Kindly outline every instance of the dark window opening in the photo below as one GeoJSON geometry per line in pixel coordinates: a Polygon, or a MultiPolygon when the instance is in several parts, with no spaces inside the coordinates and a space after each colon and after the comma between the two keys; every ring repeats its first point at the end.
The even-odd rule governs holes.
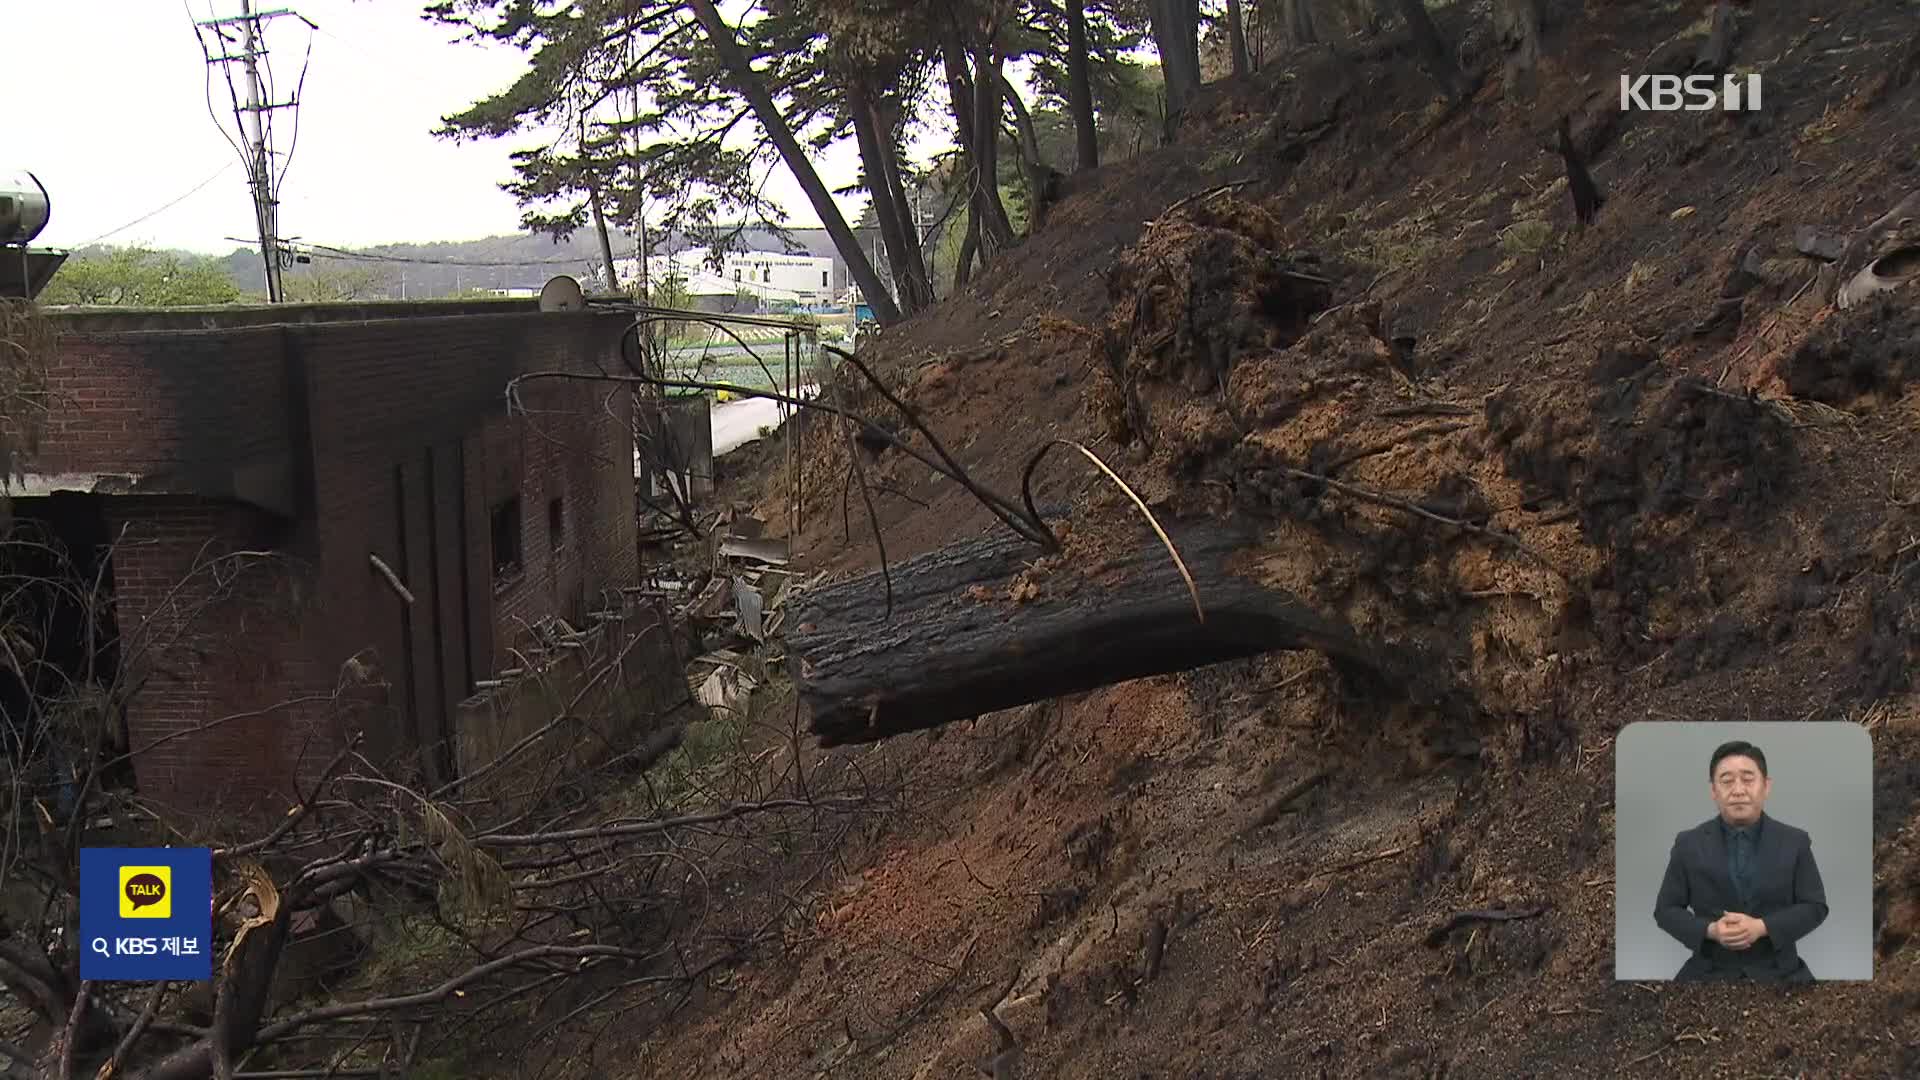
{"type": "Polygon", "coordinates": [[[830,272],[826,271],[822,271],[822,288],[827,288],[830,284],[830,272]]]}
{"type": "Polygon", "coordinates": [[[549,501],[547,511],[549,540],[551,548],[556,551],[562,547],[564,540],[564,510],[562,498],[556,497],[549,501]]]}
{"type": "Polygon", "coordinates": [[[763,275],[762,279],[763,283],[769,283],[771,279],[771,273],[770,268],[765,268],[763,271],[763,275]]]}
{"type": "Polygon", "coordinates": [[[493,573],[496,581],[518,574],[522,566],[521,535],[521,506],[518,496],[508,499],[494,508],[491,521],[493,573]]]}

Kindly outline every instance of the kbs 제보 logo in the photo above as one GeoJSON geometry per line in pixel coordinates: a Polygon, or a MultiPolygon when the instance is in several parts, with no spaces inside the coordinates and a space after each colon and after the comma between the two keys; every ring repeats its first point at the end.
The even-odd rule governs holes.
{"type": "Polygon", "coordinates": [[[82,981],[203,981],[211,978],[213,891],[212,850],[204,847],[81,848],[80,852],[79,940],[82,981]]]}

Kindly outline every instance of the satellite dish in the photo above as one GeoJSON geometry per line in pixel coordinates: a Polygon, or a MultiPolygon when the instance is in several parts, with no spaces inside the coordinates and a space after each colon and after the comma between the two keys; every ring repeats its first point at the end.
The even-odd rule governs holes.
{"type": "Polygon", "coordinates": [[[583,311],[586,305],[583,291],[577,280],[570,276],[561,275],[553,278],[544,285],[539,294],[539,310],[544,311],[583,311]]]}

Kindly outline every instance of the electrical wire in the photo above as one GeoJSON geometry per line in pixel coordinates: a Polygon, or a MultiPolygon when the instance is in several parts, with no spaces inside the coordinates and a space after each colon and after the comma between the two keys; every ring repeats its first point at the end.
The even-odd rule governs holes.
{"type": "MultiPolygon", "coordinates": [[[[305,249],[303,253],[328,258],[365,261],[464,267],[507,268],[535,265],[560,265],[593,261],[594,257],[589,255],[579,255],[539,259],[496,261],[441,259],[389,255],[373,252],[358,252],[316,243],[288,241],[289,245],[299,249],[305,249]]],[[[616,261],[638,257],[638,249],[616,256],[616,261]]]]}
{"type": "Polygon", "coordinates": [[[78,247],[90,246],[135,226],[141,224],[191,197],[228,172],[233,166],[233,162],[227,162],[187,192],[148,212],[126,223],[86,241],[78,247]]]}
{"type": "MultiPolygon", "coordinates": [[[[211,93],[211,78],[215,61],[198,24],[194,19],[189,0],[182,0],[183,8],[195,33],[196,42],[202,50],[206,65],[204,84],[204,95],[210,118],[248,171],[251,179],[251,170],[247,155],[227,132],[214,109],[211,93]]],[[[213,30],[218,35],[218,28],[213,30]]]]}
{"type": "MultiPolygon", "coordinates": [[[[236,129],[244,138],[246,133],[246,124],[242,116],[238,88],[234,85],[231,63],[232,56],[227,51],[227,41],[223,30],[216,26],[213,31],[220,36],[222,43],[222,75],[228,85],[236,129]]],[[[249,181],[257,189],[267,181],[261,174],[261,163],[255,155],[242,153],[249,181]]],[[[209,18],[214,17],[214,11],[209,0],[209,18]]],[[[260,211],[256,208],[257,218],[260,211]]]]}
{"type": "Polygon", "coordinates": [[[318,29],[316,24],[296,14],[310,28],[306,51],[293,95],[289,102],[293,116],[293,132],[279,173],[274,182],[273,189],[275,198],[290,166],[292,158],[297,148],[300,129],[300,106],[305,80],[310,64],[315,33],[318,29]]]}

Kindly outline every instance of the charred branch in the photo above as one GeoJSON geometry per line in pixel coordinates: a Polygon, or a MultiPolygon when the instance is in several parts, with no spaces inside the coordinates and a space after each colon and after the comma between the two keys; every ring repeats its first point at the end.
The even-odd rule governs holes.
{"type": "Polygon", "coordinates": [[[1718,0],[1714,7],[1709,35],[1701,45],[1694,64],[1694,70],[1708,74],[1722,74],[1730,68],[1738,34],[1736,13],[1730,0],[1718,0]]]}
{"type": "Polygon", "coordinates": [[[1559,121],[1557,136],[1559,152],[1565,165],[1576,218],[1582,226],[1591,225],[1605,202],[1605,197],[1600,191],[1572,139],[1569,119],[1563,115],[1559,121]]]}

